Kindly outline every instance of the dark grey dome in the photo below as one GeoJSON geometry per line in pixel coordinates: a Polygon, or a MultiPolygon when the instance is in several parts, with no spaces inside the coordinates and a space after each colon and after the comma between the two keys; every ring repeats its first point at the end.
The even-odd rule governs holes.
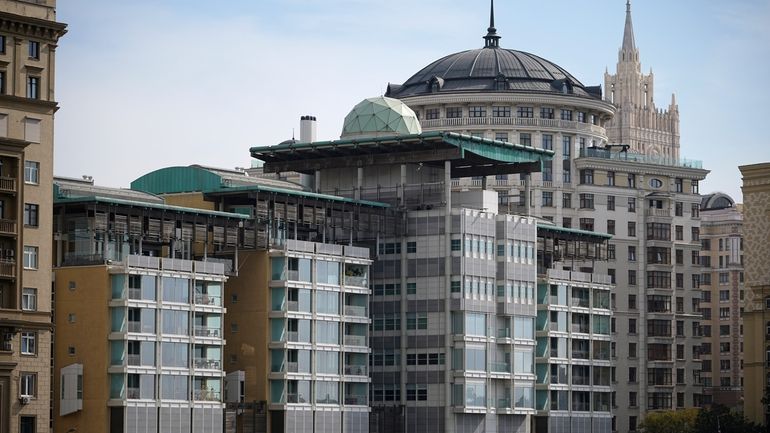
{"type": "Polygon", "coordinates": [[[709,194],[702,197],[700,208],[702,212],[703,211],[723,209],[730,208],[734,207],[735,203],[733,199],[729,195],[719,192],[709,194]]]}
{"type": "Polygon", "coordinates": [[[569,94],[582,97],[601,98],[601,88],[585,86],[567,71],[554,63],[533,54],[494,46],[459,52],[447,56],[433,62],[415,74],[402,85],[389,85],[386,96],[400,98],[430,93],[451,92],[506,91],[569,94]]]}

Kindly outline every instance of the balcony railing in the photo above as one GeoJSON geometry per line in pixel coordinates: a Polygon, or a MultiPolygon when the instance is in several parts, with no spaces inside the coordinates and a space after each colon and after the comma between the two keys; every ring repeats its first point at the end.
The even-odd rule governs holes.
{"type": "Polygon", "coordinates": [[[367,346],[366,340],[366,336],[352,335],[345,335],[344,338],[344,344],[348,346],[367,346]]]}
{"type": "Polygon", "coordinates": [[[589,299],[587,298],[572,298],[572,306],[575,307],[588,308],[589,306],[589,299]]]}
{"type": "Polygon", "coordinates": [[[126,397],[128,399],[139,399],[140,397],[140,389],[138,388],[127,388],[126,397]]]}
{"type": "Polygon", "coordinates": [[[446,118],[423,120],[420,122],[425,129],[434,128],[451,127],[473,125],[507,125],[537,127],[571,129],[579,131],[590,132],[601,135],[606,135],[606,131],[603,127],[589,123],[557,119],[529,118],[484,116],[486,117],[474,117],[446,118]]]}
{"type": "Polygon", "coordinates": [[[298,362],[287,362],[286,365],[286,372],[295,373],[299,372],[299,366],[298,362]]]}
{"type": "Polygon", "coordinates": [[[7,219],[0,219],[0,234],[4,234],[15,235],[17,230],[17,225],[16,221],[7,219]]]}
{"type": "Polygon", "coordinates": [[[195,358],[194,361],[195,368],[198,369],[221,370],[221,361],[216,359],[202,358],[195,358]]]}
{"type": "Polygon", "coordinates": [[[590,377],[588,376],[573,375],[572,378],[572,384],[575,385],[590,385],[590,377]]]}
{"type": "Polygon", "coordinates": [[[496,408],[501,409],[511,408],[511,399],[509,398],[498,398],[496,402],[497,403],[496,408]]]}
{"type": "Polygon", "coordinates": [[[293,312],[297,312],[300,311],[299,308],[299,302],[297,301],[287,301],[286,303],[287,307],[287,311],[293,312]]]}
{"type": "Polygon", "coordinates": [[[16,179],[12,177],[0,176],[0,191],[5,192],[16,192],[17,187],[16,186],[16,179]]]}
{"type": "Polygon", "coordinates": [[[212,401],[217,402],[221,401],[221,392],[217,391],[203,389],[203,390],[194,391],[193,396],[194,401],[212,401]]]}
{"type": "Polygon", "coordinates": [[[367,307],[359,306],[346,305],[344,308],[345,315],[349,316],[360,317],[367,317],[366,308],[367,307]]]}
{"type": "Polygon", "coordinates": [[[574,322],[571,326],[571,331],[574,333],[590,333],[589,329],[590,329],[588,324],[574,324],[574,322]]]}
{"type": "Polygon", "coordinates": [[[573,350],[572,353],[572,358],[575,359],[589,359],[589,353],[586,349],[585,351],[581,350],[573,350]]]}
{"type": "Polygon", "coordinates": [[[195,304],[200,305],[222,306],[222,300],[221,296],[207,294],[195,293],[195,304]]]}
{"type": "Polygon", "coordinates": [[[368,375],[366,366],[362,365],[346,365],[344,368],[345,375],[358,376],[364,376],[368,375]]]}
{"type": "Polygon", "coordinates": [[[140,366],[141,364],[141,355],[137,354],[128,354],[127,357],[127,365],[132,366],[140,366]]]}
{"type": "Polygon", "coordinates": [[[345,285],[352,286],[364,287],[368,287],[368,278],[366,277],[350,276],[345,276],[345,285]]]}
{"type": "Polygon", "coordinates": [[[497,332],[497,338],[501,338],[502,339],[507,338],[511,338],[511,332],[509,328],[499,328],[497,332]]]}
{"type": "Polygon", "coordinates": [[[494,362],[490,363],[490,369],[492,372],[499,373],[510,373],[511,371],[510,367],[510,363],[498,362],[494,362]]]}
{"type": "Polygon", "coordinates": [[[356,395],[346,395],[344,399],[344,404],[347,405],[353,405],[364,406],[368,405],[366,396],[356,395]]]}
{"type": "Polygon", "coordinates": [[[196,326],[194,332],[196,337],[210,337],[217,338],[221,337],[221,330],[220,328],[201,326],[196,326]]]}
{"type": "Polygon", "coordinates": [[[12,278],[16,278],[16,264],[14,260],[5,260],[0,261],[0,277],[12,278]]]}
{"type": "Polygon", "coordinates": [[[665,217],[669,217],[671,216],[670,211],[669,209],[647,208],[647,215],[650,216],[665,217]]]}
{"type": "Polygon", "coordinates": [[[142,332],[141,329],[141,322],[135,321],[129,321],[128,324],[128,332],[133,332],[138,333],[142,332]]]}
{"type": "Polygon", "coordinates": [[[640,162],[649,164],[679,167],[693,168],[702,169],[702,162],[697,160],[681,159],[681,160],[663,156],[645,155],[628,152],[614,152],[599,148],[590,148],[581,150],[579,155],[581,158],[585,157],[636,162],[640,162]]]}

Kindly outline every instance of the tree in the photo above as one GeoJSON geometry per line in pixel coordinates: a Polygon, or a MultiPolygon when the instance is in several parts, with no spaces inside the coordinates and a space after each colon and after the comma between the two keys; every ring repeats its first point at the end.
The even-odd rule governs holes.
{"type": "Polygon", "coordinates": [[[722,405],[715,404],[710,408],[702,409],[695,420],[694,433],[763,433],[765,430],[760,426],[750,422],[741,414],[732,411],[728,408],[722,405]]]}
{"type": "Polygon", "coordinates": [[[698,416],[699,409],[681,409],[683,410],[656,412],[649,413],[639,427],[645,433],[696,433],[695,427],[695,423],[698,416]]]}

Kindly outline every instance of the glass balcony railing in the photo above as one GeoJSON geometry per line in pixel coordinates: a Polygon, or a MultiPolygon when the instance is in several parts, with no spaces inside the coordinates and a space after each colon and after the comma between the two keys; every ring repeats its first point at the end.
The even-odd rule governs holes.
{"type": "Polygon", "coordinates": [[[221,329],[217,327],[196,326],[194,331],[196,337],[212,337],[217,338],[221,337],[221,329]]]}
{"type": "Polygon", "coordinates": [[[194,358],[194,365],[196,369],[204,369],[221,370],[221,361],[217,359],[199,358],[194,358]]]}
{"type": "Polygon", "coordinates": [[[137,321],[129,321],[128,324],[128,332],[134,332],[138,333],[142,332],[141,329],[141,323],[137,321]]]}
{"type": "Polygon", "coordinates": [[[511,399],[509,398],[498,398],[496,402],[496,407],[499,409],[510,409],[511,407],[511,399]]]}
{"type": "Polygon", "coordinates": [[[140,366],[141,364],[141,355],[139,354],[128,354],[127,357],[127,365],[132,366],[140,366]]]}
{"type": "Polygon", "coordinates": [[[195,293],[195,304],[197,305],[222,306],[222,300],[221,296],[209,294],[201,293],[195,293]]]}
{"type": "Polygon", "coordinates": [[[353,405],[364,406],[368,405],[366,396],[360,395],[346,395],[344,399],[344,404],[347,405],[353,405]]]}
{"type": "Polygon", "coordinates": [[[349,316],[358,317],[367,317],[366,308],[366,307],[361,306],[345,305],[344,310],[345,315],[349,316]]]}
{"type": "Polygon", "coordinates": [[[212,390],[198,390],[193,393],[193,400],[198,401],[210,401],[217,402],[221,401],[221,392],[212,390]]]}
{"type": "Polygon", "coordinates": [[[354,335],[345,335],[344,338],[344,344],[350,346],[367,346],[366,340],[366,336],[354,335]]]}
{"type": "Polygon", "coordinates": [[[589,351],[587,350],[573,350],[572,353],[572,358],[575,359],[589,359],[589,351]]]}
{"type": "Polygon", "coordinates": [[[511,338],[511,332],[509,328],[499,328],[497,332],[497,338],[511,338]]]}
{"type": "Polygon", "coordinates": [[[344,367],[344,371],[345,375],[360,376],[365,376],[369,373],[367,373],[367,369],[365,365],[347,365],[344,367]]]}
{"type": "Polygon", "coordinates": [[[499,373],[509,373],[511,372],[510,363],[498,362],[492,362],[494,363],[490,363],[490,369],[492,372],[499,373]]]}
{"type": "Polygon", "coordinates": [[[126,397],[128,399],[139,399],[140,397],[140,389],[138,388],[127,388],[126,397]]]}
{"type": "Polygon", "coordinates": [[[355,276],[345,276],[345,285],[351,286],[364,287],[368,287],[368,279],[367,277],[355,276]]]}

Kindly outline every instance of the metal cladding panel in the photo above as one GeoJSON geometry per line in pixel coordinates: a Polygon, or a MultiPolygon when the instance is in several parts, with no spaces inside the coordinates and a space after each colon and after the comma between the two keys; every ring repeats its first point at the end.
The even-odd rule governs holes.
{"type": "Polygon", "coordinates": [[[342,433],[342,413],[339,411],[327,411],[329,412],[315,411],[315,426],[314,433],[342,433]]]}
{"type": "Polygon", "coordinates": [[[131,183],[131,189],[157,194],[201,191],[215,189],[221,187],[221,177],[207,170],[195,167],[167,167],[152,172],[138,178],[131,183]]]}
{"type": "Polygon", "coordinates": [[[309,410],[287,410],[285,414],[285,433],[292,433],[319,432],[319,430],[314,430],[313,425],[313,412],[309,410]]]}
{"type": "Polygon", "coordinates": [[[343,412],[343,433],[369,433],[369,412],[343,412]]]}
{"type": "Polygon", "coordinates": [[[156,407],[125,407],[125,421],[126,433],[156,433],[158,429],[158,413],[156,407]]]}
{"type": "Polygon", "coordinates": [[[188,433],[192,430],[190,409],[188,408],[160,407],[160,417],[159,421],[160,427],[159,431],[166,433],[188,433]]]}

